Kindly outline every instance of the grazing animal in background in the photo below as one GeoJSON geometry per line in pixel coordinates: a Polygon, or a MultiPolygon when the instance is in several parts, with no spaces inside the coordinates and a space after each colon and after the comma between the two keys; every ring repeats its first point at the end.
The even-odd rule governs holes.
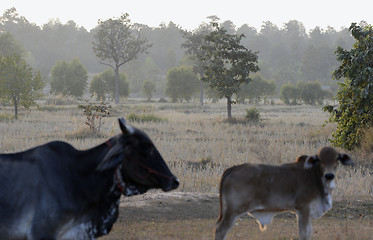
{"type": "Polygon", "coordinates": [[[215,240],[220,240],[224,239],[234,223],[237,217],[246,213],[257,219],[258,224],[261,231],[265,230],[267,224],[271,223],[274,215],[281,212],[288,211],[296,213],[298,222],[300,240],[307,240],[311,238],[312,230],[312,224],[311,219],[319,218],[332,208],[332,191],[335,186],[335,177],[338,161],[345,165],[352,165],[353,161],[349,155],[340,153],[331,147],[322,147],[316,155],[312,156],[300,156],[296,163],[290,163],[277,166],[265,165],[244,164],[232,167],[226,170],[223,174],[220,185],[220,213],[216,225],[215,240]]]}
{"type": "Polygon", "coordinates": [[[57,141],[48,143],[22,152],[7,154],[0,154],[0,238],[11,240],[19,239],[36,240],[63,240],[67,239],[90,240],[109,233],[118,216],[118,209],[121,195],[129,196],[143,193],[152,188],[160,188],[164,191],[169,191],[177,188],[179,184],[178,180],[171,172],[158,151],[145,133],[127,124],[123,119],[119,119],[119,123],[122,133],[91,149],[82,151],[76,149],[68,143],[57,141]]]}

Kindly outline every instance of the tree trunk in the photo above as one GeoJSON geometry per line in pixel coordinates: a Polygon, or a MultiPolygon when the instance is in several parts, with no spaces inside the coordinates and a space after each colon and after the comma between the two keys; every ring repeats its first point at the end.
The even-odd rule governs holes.
{"type": "Polygon", "coordinates": [[[204,94],[204,85],[203,81],[201,81],[201,85],[200,90],[201,94],[200,95],[200,103],[203,108],[204,102],[203,103],[204,94]]]}
{"type": "Polygon", "coordinates": [[[17,121],[18,117],[18,103],[15,99],[14,101],[14,105],[15,113],[15,118],[17,121]]]}
{"type": "Polygon", "coordinates": [[[232,105],[231,97],[227,97],[227,111],[228,119],[231,119],[231,103],[232,105]]]}
{"type": "Polygon", "coordinates": [[[119,68],[120,67],[116,66],[115,71],[115,103],[118,104],[119,102],[119,68]]]}

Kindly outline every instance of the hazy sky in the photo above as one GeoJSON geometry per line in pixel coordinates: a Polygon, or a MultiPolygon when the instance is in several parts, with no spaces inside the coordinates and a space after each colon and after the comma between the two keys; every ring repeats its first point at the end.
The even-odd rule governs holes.
{"type": "Polygon", "coordinates": [[[338,30],[342,27],[349,27],[351,22],[358,22],[364,20],[373,25],[373,0],[354,1],[328,0],[309,0],[305,1],[297,0],[228,0],[224,1],[218,0],[107,0],[100,1],[84,0],[1,0],[0,7],[0,16],[8,8],[15,7],[20,16],[24,16],[31,22],[41,26],[51,19],[58,19],[64,24],[70,19],[89,30],[97,26],[98,19],[105,20],[112,17],[118,17],[123,13],[129,13],[129,17],[133,23],[141,23],[153,27],[159,26],[162,22],[167,23],[171,21],[185,29],[192,30],[198,27],[203,22],[208,22],[207,16],[216,15],[223,21],[230,20],[238,27],[245,23],[260,30],[263,21],[270,21],[279,27],[291,20],[297,20],[303,23],[307,31],[317,26],[324,28],[331,26],[338,30]]]}

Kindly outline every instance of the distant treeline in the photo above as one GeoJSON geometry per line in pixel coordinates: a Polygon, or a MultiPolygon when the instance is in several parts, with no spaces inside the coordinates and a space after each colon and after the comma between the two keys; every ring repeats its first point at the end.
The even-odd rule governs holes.
{"type": "MultiPolygon", "coordinates": [[[[331,74],[338,66],[335,55],[337,45],[349,50],[355,42],[346,28],[337,30],[332,27],[325,29],[317,27],[307,32],[303,24],[295,19],[279,27],[269,21],[263,22],[261,29],[250,28],[250,23],[238,27],[231,21],[221,22],[222,26],[230,33],[242,34],[246,36],[241,43],[248,49],[259,52],[259,61],[260,73],[265,80],[275,80],[278,94],[281,86],[287,83],[295,84],[300,81],[318,81],[321,85],[336,86],[335,82],[331,80],[331,74]]],[[[92,49],[92,45],[95,28],[88,32],[85,28],[78,26],[73,20],[63,24],[58,20],[52,20],[41,26],[31,23],[24,17],[19,15],[14,7],[5,11],[0,19],[0,32],[10,32],[27,51],[27,61],[34,67],[40,70],[45,77],[49,76],[53,65],[60,60],[70,61],[75,58],[79,59],[89,73],[98,73],[103,71],[107,68],[100,64],[92,49]]],[[[131,93],[141,92],[143,82],[149,80],[156,82],[158,92],[164,92],[167,71],[171,68],[180,65],[186,65],[190,64],[184,50],[181,45],[185,42],[183,28],[171,22],[154,28],[134,23],[134,27],[153,45],[146,54],[142,54],[135,60],[124,66],[121,70],[125,72],[131,88],[131,93]]],[[[201,27],[207,23],[201,23],[201,27]]]]}

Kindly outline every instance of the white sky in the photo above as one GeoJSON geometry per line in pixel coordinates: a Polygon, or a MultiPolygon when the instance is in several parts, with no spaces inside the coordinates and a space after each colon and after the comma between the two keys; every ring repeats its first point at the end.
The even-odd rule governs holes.
{"type": "Polygon", "coordinates": [[[51,19],[58,19],[63,23],[72,20],[89,31],[97,25],[98,18],[104,20],[113,17],[118,17],[124,13],[128,13],[132,23],[141,23],[153,27],[159,26],[162,22],[167,23],[171,21],[185,29],[192,30],[196,28],[203,22],[209,22],[207,16],[216,15],[223,21],[230,20],[238,27],[245,23],[259,30],[263,21],[270,21],[280,28],[290,20],[297,20],[303,23],[308,31],[318,26],[324,29],[331,26],[338,30],[342,27],[349,27],[352,22],[359,22],[364,20],[373,25],[373,0],[354,1],[334,0],[310,0],[306,1],[298,0],[228,0],[224,1],[218,0],[118,0],[60,0],[56,1],[50,0],[1,0],[0,7],[0,17],[8,8],[15,7],[20,16],[24,16],[31,22],[40,26],[46,23],[51,19]]]}

